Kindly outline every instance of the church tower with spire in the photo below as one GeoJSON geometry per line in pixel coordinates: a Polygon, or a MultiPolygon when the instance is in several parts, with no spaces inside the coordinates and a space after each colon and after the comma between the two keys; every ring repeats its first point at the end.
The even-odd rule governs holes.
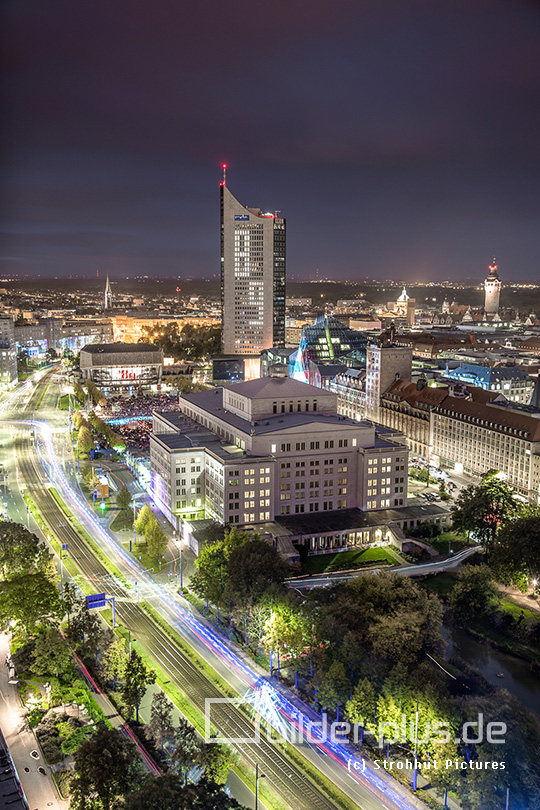
{"type": "Polygon", "coordinates": [[[112,292],[110,284],[109,277],[108,273],[107,273],[105,289],[104,294],[104,310],[108,310],[112,309],[112,292]]]}
{"type": "Polygon", "coordinates": [[[498,314],[500,294],[502,283],[498,274],[498,267],[494,258],[492,263],[489,267],[489,273],[484,282],[485,296],[484,310],[485,314],[493,316],[498,314]]]}

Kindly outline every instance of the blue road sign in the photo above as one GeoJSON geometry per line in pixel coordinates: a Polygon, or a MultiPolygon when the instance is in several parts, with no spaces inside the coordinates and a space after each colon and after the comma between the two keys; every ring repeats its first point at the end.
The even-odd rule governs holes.
{"type": "Polygon", "coordinates": [[[88,608],[100,608],[105,606],[106,602],[105,593],[101,593],[90,595],[85,597],[86,603],[88,608]]]}
{"type": "Polygon", "coordinates": [[[62,551],[67,551],[68,549],[68,543],[64,543],[66,544],[62,544],[62,551]]]}

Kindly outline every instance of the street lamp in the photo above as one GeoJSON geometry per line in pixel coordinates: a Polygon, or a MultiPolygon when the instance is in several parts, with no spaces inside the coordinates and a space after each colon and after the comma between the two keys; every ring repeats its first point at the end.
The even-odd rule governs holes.
{"type": "Polygon", "coordinates": [[[256,781],[255,790],[255,810],[258,810],[259,806],[258,800],[259,798],[259,789],[258,785],[259,781],[259,778],[264,778],[267,776],[263,773],[259,773],[259,765],[260,764],[256,763],[255,768],[255,777],[256,781]]]}

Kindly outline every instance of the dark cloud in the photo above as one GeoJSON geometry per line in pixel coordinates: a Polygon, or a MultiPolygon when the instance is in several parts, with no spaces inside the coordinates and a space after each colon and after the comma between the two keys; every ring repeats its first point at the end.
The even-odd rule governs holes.
{"type": "Polygon", "coordinates": [[[296,275],[314,271],[336,276],[459,277],[481,275],[494,251],[511,277],[533,278],[539,275],[540,11],[537,3],[496,0],[339,0],[304,2],[285,0],[265,4],[128,0],[14,0],[4,5],[4,240],[2,272],[93,273],[97,265],[112,272],[213,275],[219,269],[217,190],[221,160],[230,162],[229,185],[242,202],[283,211],[289,222],[289,270],[296,275]]]}

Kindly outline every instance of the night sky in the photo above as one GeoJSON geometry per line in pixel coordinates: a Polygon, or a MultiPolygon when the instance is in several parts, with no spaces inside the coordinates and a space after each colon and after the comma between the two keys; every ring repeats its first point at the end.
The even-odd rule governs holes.
{"type": "Polygon", "coordinates": [[[229,163],[228,187],[241,202],[287,216],[289,277],[364,278],[482,280],[493,255],[497,256],[503,280],[540,280],[540,3],[522,0],[279,0],[272,2],[149,0],[10,0],[4,3],[3,229],[0,274],[96,277],[149,275],[210,277],[219,272],[219,185],[222,161],[229,163]]]}

